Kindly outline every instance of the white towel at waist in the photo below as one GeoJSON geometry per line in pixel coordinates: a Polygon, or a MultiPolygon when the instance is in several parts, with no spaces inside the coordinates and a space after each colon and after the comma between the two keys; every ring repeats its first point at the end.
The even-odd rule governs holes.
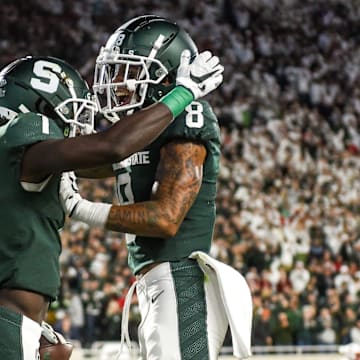
{"type": "Polygon", "coordinates": [[[234,356],[241,359],[248,358],[251,354],[251,340],[252,318],[253,310],[251,293],[248,285],[245,279],[240,273],[230,266],[219,261],[200,251],[195,251],[189,257],[197,260],[199,265],[208,279],[205,283],[205,287],[212,287],[212,293],[218,294],[221,298],[221,302],[229,323],[231,332],[234,356]]]}

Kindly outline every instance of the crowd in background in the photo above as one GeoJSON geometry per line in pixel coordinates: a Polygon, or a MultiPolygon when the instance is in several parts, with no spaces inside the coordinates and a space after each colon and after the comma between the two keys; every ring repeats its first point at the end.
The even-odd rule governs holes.
{"type": "MultiPolygon", "coordinates": [[[[217,217],[211,254],[239,270],[245,277],[252,291],[254,302],[253,345],[329,345],[353,342],[360,343],[360,152],[360,9],[358,0],[212,0],[167,2],[158,0],[137,0],[136,5],[123,0],[62,0],[34,1],[16,0],[2,5],[0,36],[0,65],[3,66],[17,57],[30,54],[54,55],[63,58],[79,69],[91,84],[96,54],[107,38],[120,24],[137,15],[152,13],[174,19],[188,30],[201,50],[212,49],[220,58],[225,67],[225,82],[209,99],[219,118],[222,134],[222,155],[217,198],[217,217]]],[[[120,336],[120,322],[126,293],[134,278],[127,266],[127,253],[123,235],[98,229],[90,229],[82,223],[68,221],[62,235],[63,249],[61,260],[63,283],[61,296],[49,312],[49,322],[68,336],[89,347],[95,340],[118,340],[120,336]]],[[[83,196],[94,200],[115,202],[113,178],[102,181],[81,180],[80,186],[83,196]]],[[[130,335],[136,340],[136,327],[139,317],[135,294],[131,310],[130,335]]]]}

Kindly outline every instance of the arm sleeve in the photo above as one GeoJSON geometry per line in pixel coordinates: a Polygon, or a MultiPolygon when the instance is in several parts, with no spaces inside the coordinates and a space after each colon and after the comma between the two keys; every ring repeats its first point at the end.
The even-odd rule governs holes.
{"type": "Polygon", "coordinates": [[[29,113],[21,114],[12,121],[7,130],[8,145],[14,148],[32,144],[36,142],[51,139],[60,139],[64,138],[63,132],[54,120],[41,114],[29,113]]]}

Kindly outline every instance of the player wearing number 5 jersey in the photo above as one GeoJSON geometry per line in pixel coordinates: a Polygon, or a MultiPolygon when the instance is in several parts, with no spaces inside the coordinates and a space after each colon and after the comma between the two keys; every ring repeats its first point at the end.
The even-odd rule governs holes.
{"type": "MultiPolygon", "coordinates": [[[[195,258],[194,252],[208,253],[211,245],[215,215],[216,182],[219,169],[220,143],[220,133],[217,119],[209,104],[202,100],[196,100],[178,113],[177,118],[153,143],[123,161],[113,165],[117,186],[117,195],[122,206],[90,203],[72,190],[72,175],[65,174],[61,182],[61,196],[65,209],[74,218],[112,230],[126,233],[130,267],[137,276],[137,291],[142,321],[139,327],[140,350],[142,359],[217,359],[226,333],[228,322],[216,294],[210,297],[204,281],[204,273],[195,258]]],[[[175,72],[182,73],[182,68],[190,59],[195,67],[194,73],[200,79],[205,68],[216,64],[210,53],[205,51],[196,58],[197,51],[196,46],[188,34],[176,24],[166,19],[154,16],[142,16],[129,21],[118,29],[110,38],[98,57],[94,85],[94,90],[101,111],[116,122],[124,112],[136,110],[147,104],[152,103],[175,86],[175,72]],[[201,58],[205,60],[201,65],[196,62],[201,58]],[[161,81],[155,82],[160,75],[161,81]],[[161,75],[165,70],[167,75],[161,75]]],[[[126,305],[122,318],[126,321],[127,311],[126,305]]],[[[124,325],[122,335],[127,333],[124,325]]]]}
{"type": "Polygon", "coordinates": [[[174,119],[174,113],[181,111],[192,101],[216,88],[222,80],[221,70],[215,75],[212,70],[207,72],[205,88],[199,81],[191,79],[192,64],[184,64],[184,73],[176,77],[178,86],[152,106],[128,116],[104,132],[94,133],[94,117],[97,107],[84,80],[70,65],[59,59],[48,57],[27,57],[13,62],[0,72],[0,187],[0,360],[37,360],[41,330],[40,325],[47,311],[49,303],[57,297],[60,281],[58,258],[61,251],[59,232],[64,223],[64,214],[58,195],[60,176],[62,171],[100,166],[120,161],[152,142],[174,119]]]}

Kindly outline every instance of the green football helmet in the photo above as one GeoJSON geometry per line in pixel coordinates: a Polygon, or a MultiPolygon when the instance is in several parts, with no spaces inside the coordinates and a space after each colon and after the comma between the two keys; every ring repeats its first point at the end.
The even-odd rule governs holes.
{"type": "Polygon", "coordinates": [[[187,32],[175,23],[159,16],[145,15],[130,20],[116,30],[110,37],[104,47],[102,47],[96,61],[93,88],[95,98],[99,109],[107,119],[113,122],[118,121],[121,115],[155,102],[175,87],[177,70],[180,64],[180,56],[183,50],[190,49],[192,59],[197,55],[198,51],[195,44],[187,32]]]}
{"type": "Polygon", "coordinates": [[[88,85],[78,72],[70,65],[64,61],[53,57],[35,57],[29,56],[14,61],[1,70],[0,75],[0,115],[5,121],[12,118],[21,112],[30,112],[39,113],[55,120],[62,129],[63,127],[65,135],[74,136],[79,130],[81,134],[86,134],[94,132],[94,118],[97,111],[96,103],[92,100],[88,85]]]}

